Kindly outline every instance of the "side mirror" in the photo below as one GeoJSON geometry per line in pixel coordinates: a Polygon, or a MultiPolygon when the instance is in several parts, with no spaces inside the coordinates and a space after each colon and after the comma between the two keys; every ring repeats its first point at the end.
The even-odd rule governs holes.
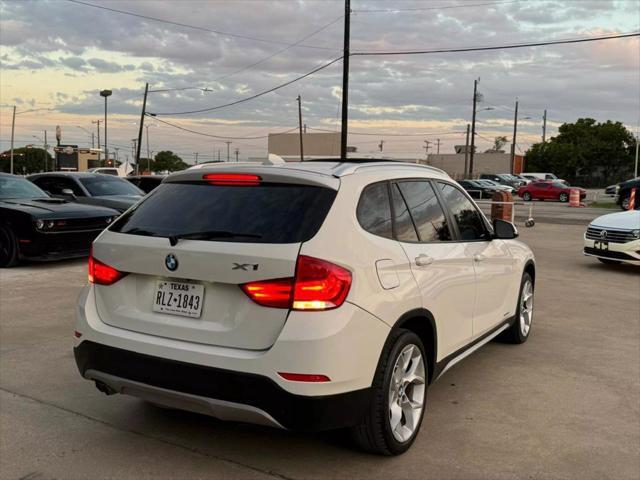
{"type": "Polygon", "coordinates": [[[70,197],[73,199],[77,198],[76,197],[74,193],[71,189],[65,188],[67,189],[62,189],[61,194],[65,196],[70,197]]]}
{"type": "Polygon", "coordinates": [[[518,237],[518,233],[517,229],[513,223],[504,220],[498,219],[494,219],[493,224],[494,234],[494,238],[499,239],[514,239],[518,237]]]}

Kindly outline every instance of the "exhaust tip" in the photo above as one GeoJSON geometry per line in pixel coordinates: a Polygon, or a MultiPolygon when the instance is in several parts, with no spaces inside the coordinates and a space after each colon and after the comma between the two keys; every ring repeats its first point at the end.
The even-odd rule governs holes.
{"type": "Polygon", "coordinates": [[[95,383],[96,388],[101,392],[107,395],[112,395],[117,393],[117,391],[103,382],[101,381],[96,380],[95,383]]]}

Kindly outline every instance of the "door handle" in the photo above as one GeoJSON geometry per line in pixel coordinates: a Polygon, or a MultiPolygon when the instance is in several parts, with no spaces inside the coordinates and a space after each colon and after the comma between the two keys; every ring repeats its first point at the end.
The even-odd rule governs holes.
{"type": "Polygon", "coordinates": [[[418,266],[427,266],[431,264],[434,260],[433,258],[429,256],[424,254],[421,254],[415,258],[415,264],[418,266]]]}
{"type": "Polygon", "coordinates": [[[481,262],[487,258],[484,255],[480,254],[476,254],[473,256],[474,262],[480,263],[478,262],[481,262]]]}

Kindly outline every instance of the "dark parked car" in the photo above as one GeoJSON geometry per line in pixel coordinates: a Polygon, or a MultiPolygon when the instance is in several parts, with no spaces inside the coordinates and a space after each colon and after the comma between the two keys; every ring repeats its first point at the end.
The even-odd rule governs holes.
{"type": "Polygon", "coordinates": [[[629,206],[629,201],[631,192],[633,188],[636,188],[635,201],[634,209],[640,209],[640,177],[634,179],[628,180],[619,184],[619,187],[616,199],[616,203],[624,210],[627,210],[629,206]]]}
{"type": "Polygon", "coordinates": [[[526,201],[537,200],[558,200],[561,202],[568,202],[570,198],[570,194],[571,190],[575,189],[579,190],[581,200],[586,198],[586,190],[578,187],[569,187],[565,184],[558,181],[538,181],[522,187],[518,191],[518,195],[526,201]]]}
{"type": "Polygon", "coordinates": [[[124,178],[142,190],[146,193],[149,193],[162,183],[162,182],[166,176],[164,175],[141,175],[137,176],[128,176],[124,178]]]}
{"type": "Polygon", "coordinates": [[[29,180],[54,197],[85,204],[103,206],[123,212],[139,201],[146,193],[124,179],[110,175],[91,173],[65,172],[50,172],[27,176],[29,180]]]}
{"type": "Polygon", "coordinates": [[[461,180],[457,182],[467,191],[472,198],[478,199],[487,198],[491,198],[496,191],[501,190],[501,188],[482,182],[474,180],[461,180]]]}
{"type": "Polygon", "coordinates": [[[521,186],[525,184],[525,181],[518,178],[510,174],[493,174],[485,173],[480,175],[480,179],[484,179],[491,180],[500,184],[507,185],[517,189],[521,186]]]}
{"type": "Polygon", "coordinates": [[[513,193],[517,190],[512,187],[507,185],[501,184],[492,180],[484,179],[477,179],[476,182],[480,184],[484,185],[488,187],[494,188],[495,190],[499,190],[506,191],[513,194],[513,193]]]}
{"type": "Polygon", "coordinates": [[[90,246],[95,237],[119,215],[117,211],[103,207],[82,205],[50,197],[37,186],[21,177],[0,172],[0,267],[11,267],[18,263],[20,259],[47,260],[85,256],[89,253],[90,246]]]}

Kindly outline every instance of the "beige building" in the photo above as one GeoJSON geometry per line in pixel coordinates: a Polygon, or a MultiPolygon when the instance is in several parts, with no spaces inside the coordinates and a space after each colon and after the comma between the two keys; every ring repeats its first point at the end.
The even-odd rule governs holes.
{"type": "MultiPolygon", "coordinates": [[[[341,141],[340,132],[330,133],[303,133],[303,148],[305,157],[336,157],[340,156],[340,151],[341,141]]],[[[287,160],[298,160],[300,155],[300,136],[298,132],[295,133],[279,134],[269,134],[268,141],[268,153],[280,156],[287,160]]],[[[356,150],[354,147],[348,147],[347,151],[354,154],[356,150]]]]}
{"type": "MultiPolygon", "coordinates": [[[[465,155],[465,146],[455,146],[456,153],[452,154],[431,154],[425,159],[421,159],[420,163],[436,167],[443,170],[454,178],[465,178],[465,164],[468,163],[468,155],[465,155]]],[[[474,158],[474,176],[484,173],[507,173],[511,172],[511,154],[500,151],[490,151],[483,153],[475,153],[474,158]]],[[[524,157],[516,154],[515,159],[514,172],[520,174],[523,170],[524,157]]]]}

